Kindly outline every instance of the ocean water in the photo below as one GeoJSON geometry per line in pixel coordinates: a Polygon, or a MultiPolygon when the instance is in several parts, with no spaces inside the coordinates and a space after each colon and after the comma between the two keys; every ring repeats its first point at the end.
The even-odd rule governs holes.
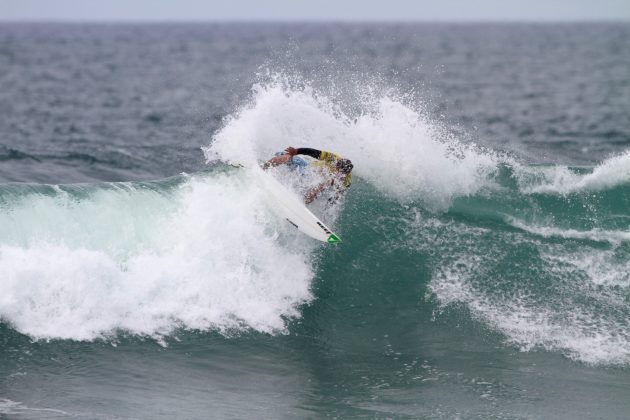
{"type": "MultiPolygon", "coordinates": [[[[628,418],[630,414],[630,32],[629,24],[239,24],[154,25],[0,24],[0,419],[332,418],[628,418]],[[335,247],[314,242],[277,217],[250,167],[289,145],[327,149],[353,159],[355,181],[341,203],[328,209],[320,199],[311,208],[344,239],[335,247]]],[[[272,173],[293,188],[305,187],[280,168],[272,173]]]]}

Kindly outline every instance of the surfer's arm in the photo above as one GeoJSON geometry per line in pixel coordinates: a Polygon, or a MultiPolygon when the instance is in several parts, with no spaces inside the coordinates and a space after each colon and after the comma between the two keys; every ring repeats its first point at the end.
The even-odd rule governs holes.
{"type": "Polygon", "coordinates": [[[339,159],[339,157],[333,153],[316,149],[310,148],[298,148],[288,147],[286,150],[287,153],[292,156],[295,155],[306,155],[318,160],[334,161],[339,159]]]}
{"type": "Polygon", "coordinates": [[[288,147],[284,150],[288,153],[281,155],[277,156],[269,160],[260,166],[265,170],[270,167],[274,167],[279,165],[286,164],[294,156],[298,154],[307,155],[317,159],[323,160],[327,153],[316,149],[308,148],[298,148],[288,147]]]}
{"type": "Polygon", "coordinates": [[[262,169],[266,170],[270,167],[274,167],[282,164],[286,164],[291,158],[293,156],[289,154],[285,154],[283,155],[277,156],[269,160],[262,165],[262,169]]]}

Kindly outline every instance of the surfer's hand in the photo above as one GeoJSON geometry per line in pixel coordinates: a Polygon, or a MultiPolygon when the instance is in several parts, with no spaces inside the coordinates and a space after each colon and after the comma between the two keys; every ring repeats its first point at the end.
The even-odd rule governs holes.
{"type": "Polygon", "coordinates": [[[284,150],[291,156],[295,156],[297,153],[297,149],[296,149],[292,147],[288,147],[284,150]]]}

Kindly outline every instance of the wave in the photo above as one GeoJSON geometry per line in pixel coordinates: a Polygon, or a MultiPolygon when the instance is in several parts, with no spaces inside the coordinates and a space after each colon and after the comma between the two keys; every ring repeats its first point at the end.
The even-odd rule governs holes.
{"type": "MultiPolygon", "coordinates": [[[[592,169],[528,165],[515,158],[455,138],[428,117],[424,111],[391,95],[368,98],[348,109],[304,84],[298,88],[280,78],[253,86],[252,100],[230,117],[203,150],[209,163],[208,171],[152,182],[57,185],[16,184],[0,185],[0,318],[18,331],[36,339],[113,340],[122,332],[163,340],[180,329],[219,332],[227,336],[253,331],[274,334],[291,332],[292,320],[302,317],[303,308],[316,300],[341,298],[318,293],[315,282],[360,281],[368,288],[378,288],[394,274],[398,287],[385,290],[391,303],[408,298],[410,292],[404,285],[427,292],[417,315],[448,313],[448,307],[464,308],[468,316],[524,351],[555,351],[579,362],[630,365],[628,318],[630,217],[627,213],[629,152],[607,160],[592,169]],[[345,237],[341,247],[324,249],[275,216],[252,170],[230,168],[227,164],[254,165],[289,145],[321,148],[340,153],[355,162],[354,184],[338,207],[326,210],[316,202],[313,209],[345,237]],[[343,280],[321,273],[343,273],[343,280]]],[[[279,169],[273,173],[295,188],[301,188],[279,169]]],[[[344,310],[333,317],[355,309],[344,302],[331,302],[344,310]]],[[[377,308],[380,303],[370,301],[357,304],[377,308]]]]}
{"type": "Polygon", "coordinates": [[[6,201],[0,213],[0,269],[3,279],[0,285],[0,317],[19,331],[37,339],[64,339],[87,340],[113,336],[119,331],[159,338],[179,328],[231,332],[251,329],[264,332],[283,331],[286,318],[296,316],[298,306],[310,300],[309,283],[314,274],[309,261],[312,245],[296,236],[290,244],[275,239],[279,234],[294,235],[269,211],[264,198],[245,172],[236,173],[186,177],[157,183],[114,183],[102,185],[50,186],[27,187],[6,201]]]}
{"type": "Polygon", "coordinates": [[[507,216],[506,220],[510,225],[528,232],[548,238],[553,237],[558,237],[568,239],[576,239],[603,242],[608,242],[614,244],[630,241],[630,231],[593,229],[584,231],[573,229],[563,229],[551,226],[532,226],[527,224],[520,220],[507,216]]]}
{"type": "Polygon", "coordinates": [[[0,161],[29,161],[40,164],[48,162],[52,162],[63,165],[73,165],[77,164],[90,165],[102,165],[108,167],[122,169],[132,169],[139,166],[140,160],[137,156],[133,156],[120,150],[106,150],[96,153],[76,152],[76,151],[52,153],[28,153],[12,148],[8,148],[0,145],[0,161]]]}
{"type": "MultiPolygon", "coordinates": [[[[625,320],[611,315],[609,311],[601,315],[591,308],[580,305],[571,307],[569,302],[558,302],[557,296],[551,296],[548,303],[534,302],[526,296],[510,295],[508,299],[493,296],[485,291],[477,290],[466,281],[466,277],[462,271],[457,271],[458,275],[451,274],[447,279],[443,278],[437,279],[431,284],[430,290],[437,295],[442,306],[460,302],[464,303],[474,317],[506,336],[509,343],[513,343],[522,351],[541,349],[549,351],[560,351],[572,359],[591,364],[626,365],[630,362],[630,352],[628,348],[630,337],[625,320]]],[[[621,308],[609,301],[607,305],[614,305],[616,310],[621,308]]],[[[574,293],[572,288],[567,292],[574,293]]]]}
{"type": "Polygon", "coordinates": [[[403,201],[421,200],[431,208],[445,210],[458,197],[473,195],[489,185],[501,159],[498,154],[470,143],[461,142],[432,122],[425,112],[416,110],[396,97],[385,96],[365,99],[366,104],[354,103],[354,107],[361,110],[352,115],[308,85],[297,88],[280,76],[276,76],[270,83],[254,85],[251,102],[225,121],[224,127],[214,135],[212,143],[204,149],[208,161],[220,160],[227,163],[250,165],[267,159],[288,146],[317,148],[333,151],[351,159],[355,165],[354,173],[372,184],[384,195],[403,201]]]}
{"type": "Polygon", "coordinates": [[[0,161],[19,160],[32,160],[38,162],[42,161],[40,158],[31,154],[26,153],[16,149],[7,147],[0,145],[0,161]]]}
{"type": "Polygon", "coordinates": [[[62,410],[55,409],[49,408],[38,408],[30,407],[22,403],[3,398],[0,398],[0,415],[18,415],[26,413],[31,413],[35,415],[43,413],[50,417],[71,417],[71,414],[62,410]]]}
{"type": "Polygon", "coordinates": [[[564,166],[551,166],[543,167],[519,166],[516,176],[522,192],[528,194],[562,194],[597,192],[630,185],[630,150],[608,159],[590,171],[577,170],[564,166]]]}
{"type": "MultiPolygon", "coordinates": [[[[627,327],[627,297],[630,290],[630,278],[628,274],[628,254],[625,248],[610,249],[577,244],[573,241],[542,241],[517,231],[494,229],[475,229],[459,222],[441,227],[445,232],[428,246],[439,248],[432,251],[434,262],[437,268],[427,286],[429,298],[435,298],[439,309],[438,313],[463,305],[472,317],[490,329],[501,333],[507,342],[524,351],[541,350],[559,352],[574,360],[590,364],[623,365],[630,363],[630,331],[627,327]]],[[[433,228],[415,239],[422,243],[433,228]]]]}

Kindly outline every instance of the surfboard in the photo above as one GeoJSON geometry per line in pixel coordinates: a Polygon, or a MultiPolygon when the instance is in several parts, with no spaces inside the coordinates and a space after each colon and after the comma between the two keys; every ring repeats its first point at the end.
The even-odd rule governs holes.
{"type": "Polygon", "coordinates": [[[259,179],[263,187],[270,195],[275,208],[280,216],[284,218],[295,227],[302,232],[311,237],[320,241],[330,243],[336,243],[342,240],[309,210],[298,196],[284,186],[270,174],[259,168],[254,169],[259,172],[259,179]]]}

